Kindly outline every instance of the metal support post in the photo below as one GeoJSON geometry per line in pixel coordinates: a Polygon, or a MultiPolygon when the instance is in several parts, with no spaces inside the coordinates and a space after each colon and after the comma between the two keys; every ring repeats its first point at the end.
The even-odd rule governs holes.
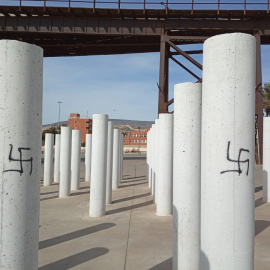
{"type": "Polygon", "coordinates": [[[169,61],[170,47],[166,40],[167,39],[165,35],[163,35],[162,37],[161,35],[160,52],[160,63],[159,84],[159,88],[158,109],[158,113],[167,113],[168,111],[167,105],[168,99],[168,85],[169,79],[168,81],[169,73],[169,61]]]}
{"type": "Polygon", "coordinates": [[[262,77],[261,56],[261,38],[259,34],[257,34],[259,33],[255,34],[256,40],[256,82],[255,107],[255,111],[258,130],[257,129],[258,134],[258,138],[256,148],[256,163],[258,164],[262,164],[263,162],[263,113],[262,92],[262,77]]]}

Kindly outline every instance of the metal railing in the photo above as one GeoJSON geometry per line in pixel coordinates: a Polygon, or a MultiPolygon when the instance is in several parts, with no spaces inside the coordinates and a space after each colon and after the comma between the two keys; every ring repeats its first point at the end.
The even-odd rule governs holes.
{"type": "Polygon", "coordinates": [[[165,9],[167,13],[169,9],[180,10],[191,10],[192,13],[195,10],[215,10],[219,13],[220,10],[243,10],[245,14],[247,10],[265,10],[269,13],[270,4],[270,0],[260,0],[251,2],[252,0],[233,1],[233,0],[229,2],[225,0],[207,1],[202,2],[199,0],[184,0],[180,1],[174,0],[159,1],[153,0],[140,0],[136,1],[132,0],[65,0],[5,0],[7,1],[2,0],[3,3],[0,5],[11,6],[41,6],[45,8],[48,7],[66,7],[70,8],[74,7],[87,8],[91,8],[94,10],[97,8],[107,8],[118,9],[119,12],[121,8],[122,9],[165,9]]]}

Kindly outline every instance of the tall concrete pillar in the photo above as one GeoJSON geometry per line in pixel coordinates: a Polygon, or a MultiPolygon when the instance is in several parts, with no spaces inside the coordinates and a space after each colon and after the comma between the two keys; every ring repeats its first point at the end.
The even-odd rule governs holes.
{"type": "Polygon", "coordinates": [[[120,173],[119,184],[120,184],[123,178],[123,135],[121,131],[119,129],[120,135],[120,173]]]}
{"type": "Polygon", "coordinates": [[[89,215],[91,217],[99,217],[105,215],[106,197],[106,181],[107,159],[107,155],[108,133],[108,115],[102,114],[93,114],[93,123],[92,146],[92,151],[91,174],[90,202],[89,215]]]}
{"type": "Polygon", "coordinates": [[[44,163],[44,186],[49,186],[52,184],[53,172],[53,154],[54,138],[54,134],[46,133],[45,136],[45,144],[44,163]]]}
{"type": "Polygon", "coordinates": [[[120,134],[118,129],[114,129],[113,142],[113,160],[112,177],[112,189],[118,189],[119,181],[120,177],[119,160],[120,162],[119,153],[119,136],[120,134]]]}
{"type": "MultiPolygon", "coordinates": [[[[146,148],[147,146],[146,157],[146,166],[147,164],[146,171],[146,179],[149,185],[149,156],[148,147],[148,143],[147,145],[146,148]]],[[[149,130],[147,135],[148,137],[149,134],[149,130]]]]}
{"type": "Polygon", "coordinates": [[[201,197],[200,193],[201,179],[201,107],[202,91],[200,83],[183,83],[175,85],[174,91],[174,134],[173,155],[174,159],[173,174],[173,218],[174,222],[173,253],[173,270],[180,270],[185,269],[200,270],[200,209],[201,197]]]}
{"type": "Polygon", "coordinates": [[[59,183],[60,177],[60,150],[61,136],[60,134],[56,134],[55,137],[55,148],[54,165],[54,181],[55,183],[59,183]]]}
{"type": "Polygon", "coordinates": [[[264,121],[263,124],[263,201],[266,202],[270,202],[270,117],[264,117],[263,120],[264,121]]]}
{"type": "Polygon", "coordinates": [[[39,214],[40,188],[41,158],[42,102],[43,51],[39,47],[21,42],[8,40],[0,40],[0,106],[1,110],[0,119],[0,134],[1,138],[0,151],[0,248],[0,269],[38,269],[39,214]]]}
{"type": "Polygon", "coordinates": [[[108,124],[108,140],[107,159],[107,167],[106,186],[106,202],[107,204],[111,204],[112,202],[112,175],[113,157],[113,122],[109,121],[108,124]]]}
{"type": "Polygon", "coordinates": [[[158,156],[158,162],[159,174],[158,183],[156,187],[156,214],[159,216],[167,216],[172,214],[172,198],[173,164],[173,114],[163,113],[165,114],[159,114],[159,123],[158,128],[159,138],[160,142],[158,156]]]}
{"type": "Polygon", "coordinates": [[[60,157],[60,176],[59,193],[59,197],[65,197],[70,196],[71,180],[71,147],[72,131],[71,127],[61,127],[61,136],[60,157]]]}
{"type": "Polygon", "coordinates": [[[159,119],[156,119],[155,122],[155,127],[154,144],[155,149],[154,164],[154,174],[153,191],[153,200],[155,204],[156,202],[156,194],[158,182],[159,172],[158,162],[159,150],[159,131],[158,133],[159,127],[159,119]]]}
{"type": "Polygon", "coordinates": [[[153,129],[151,126],[151,128],[147,135],[147,151],[149,166],[149,185],[150,191],[152,188],[153,170],[153,166],[152,162],[153,158],[153,145],[152,141],[153,129]]]}
{"type": "Polygon", "coordinates": [[[254,147],[255,99],[254,95],[256,58],[255,54],[256,48],[255,38],[247,34],[235,33],[216,36],[209,39],[204,43],[202,105],[202,133],[201,188],[201,270],[216,269],[226,269],[236,270],[241,269],[254,270],[254,147]]]}
{"type": "Polygon", "coordinates": [[[149,148],[150,148],[149,144],[149,140],[150,134],[151,129],[148,130],[150,131],[148,131],[146,136],[147,136],[146,154],[146,162],[147,166],[146,171],[146,177],[149,187],[151,186],[150,180],[151,176],[150,158],[150,152],[149,148]]]}
{"type": "Polygon", "coordinates": [[[90,181],[91,175],[91,162],[92,138],[92,134],[86,134],[86,138],[85,153],[85,181],[90,181]]]}
{"type": "Polygon", "coordinates": [[[155,175],[156,177],[155,168],[156,170],[155,163],[155,157],[158,152],[157,153],[157,148],[155,146],[155,138],[156,126],[154,123],[152,126],[153,133],[152,136],[152,151],[153,149],[152,156],[152,180],[151,193],[153,196],[153,202],[155,202],[155,175]]]}
{"type": "Polygon", "coordinates": [[[79,190],[80,188],[80,173],[81,153],[81,130],[72,130],[72,141],[71,160],[71,190],[79,190]]]}

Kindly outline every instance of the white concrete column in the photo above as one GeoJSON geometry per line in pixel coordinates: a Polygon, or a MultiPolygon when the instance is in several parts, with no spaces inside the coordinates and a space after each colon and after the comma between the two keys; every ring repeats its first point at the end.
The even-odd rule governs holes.
{"type": "Polygon", "coordinates": [[[200,209],[201,197],[200,193],[201,177],[201,105],[202,91],[200,83],[182,83],[175,85],[174,91],[174,134],[173,157],[173,214],[174,226],[173,249],[173,270],[180,270],[184,269],[193,270],[200,270],[200,209]]]}
{"type": "Polygon", "coordinates": [[[0,119],[0,134],[1,138],[0,151],[0,254],[0,269],[38,269],[39,214],[40,189],[41,159],[42,104],[43,50],[39,47],[21,42],[9,40],[0,40],[0,106],[1,110],[0,119]]]}
{"type": "Polygon", "coordinates": [[[153,202],[155,202],[155,197],[154,199],[155,193],[154,194],[155,186],[155,157],[157,153],[155,145],[155,138],[156,126],[154,123],[152,126],[153,133],[152,136],[152,152],[153,150],[152,155],[152,180],[151,193],[153,196],[153,202]]]}
{"type": "Polygon", "coordinates": [[[86,138],[85,153],[85,181],[90,181],[91,175],[91,162],[92,138],[92,134],[86,134],[86,138]]]}
{"type": "Polygon", "coordinates": [[[60,157],[60,176],[59,193],[59,197],[65,197],[70,196],[71,178],[71,143],[72,131],[71,127],[61,127],[61,136],[60,157]]]}
{"type": "Polygon", "coordinates": [[[123,178],[123,135],[121,131],[119,129],[120,135],[120,175],[119,184],[120,184],[123,178]]]}
{"type": "Polygon", "coordinates": [[[153,129],[151,126],[151,128],[147,135],[147,153],[149,165],[149,184],[148,182],[150,190],[152,189],[152,185],[153,171],[152,158],[153,160],[153,152],[152,139],[153,129]]]}
{"type": "Polygon", "coordinates": [[[108,130],[108,115],[104,114],[94,114],[93,117],[92,151],[91,172],[90,202],[89,215],[91,217],[99,217],[105,215],[106,197],[106,180],[107,158],[108,130]]]}
{"type": "Polygon", "coordinates": [[[44,163],[44,186],[49,186],[52,184],[53,172],[53,154],[54,138],[54,134],[46,133],[45,136],[45,144],[44,163]]]}
{"type": "Polygon", "coordinates": [[[114,122],[110,121],[108,123],[108,140],[107,159],[107,167],[106,186],[106,202],[107,204],[111,204],[112,202],[112,175],[113,157],[113,132],[113,123],[114,122]]]}
{"type": "Polygon", "coordinates": [[[264,117],[263,128],[263,201],[266,202],[270,202],[270,117],[264,117]]]}
{"type": "MultiPolygon", "coordinates": [[[[150,186],[149,181],[150,176],[149,173],[149,167],[150,169],[149,164],[149,153],[148,149],[149,151],[148,145],[149,147],[148,142],[147,140],[146,151],[146,165],[147,163],[146,172],[146,178],[148,182],[148,183],[150,186]]],[[[150,129],[147,134],[147,138],[149,135],[150,129]]]]}
{"type": "Polygon", "coordinates": [[[167,216],[172,214],[172,198],[173,164],[173,114],[164,113],[159,115],[159,123],[158,128],[159,138],[160,142],[158,156],[158,162],[159,174],[158,183],[156,187],[156,214],[159,216],[167,216]]]}
{"type": "Polygon", "coordinates": [[[154,144],[155,149],[154,164],[154,174],[153,191],[153,202],[156,203],[156,191],[158,183],[159,171],[158,163],[159,149],[159,131],[158,133],[159,127],[159,119],[156,119],[155,122],[155,127],[154,144]]]}
{"type": "Polygon", "coordinates": [[[72,141],[71,160],[71,190],[79,190],[80,188],[80,173],[81,153],[81,130],[72,130],[72,141]]]}
{"type": "Polygon", "coordinates": [[[61,136],[60,134],[56,134],[55,137],[55,148],[54,165],[54,181],[55,183],[59,183],[60,177],[60,150],[61,136]]]}
{"type": "Polygon", "coordinates": [[[119,180],[120,176],[119,163],[119,136],[120,134],[118,129],[114,129],[113,142],[113,160],[112,177],[112,189],[118,189],[119,180]]]}
{"type": "Polygon", "coordinates": [[[207,40],[204,44],[203,67],[202,113],[201,196],[201,270],[212,269],[223,270],[237,270],[241,269],[254,270],[254,157],[255,90],[255,69],[256,65],[255,48],[255,38],[247,34],[235,33],[216,36],[207,40]]]}

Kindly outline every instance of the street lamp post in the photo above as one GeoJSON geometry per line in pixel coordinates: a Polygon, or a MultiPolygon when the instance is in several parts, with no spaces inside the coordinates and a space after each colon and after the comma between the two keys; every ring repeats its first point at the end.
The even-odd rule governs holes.
{"type": "Polygon", "coordinates": [[[58,124],[58,132],[60,135],[60,104],[63,102],[59,101],[58,100],[59,107],[59,111],[58,124]]]}

